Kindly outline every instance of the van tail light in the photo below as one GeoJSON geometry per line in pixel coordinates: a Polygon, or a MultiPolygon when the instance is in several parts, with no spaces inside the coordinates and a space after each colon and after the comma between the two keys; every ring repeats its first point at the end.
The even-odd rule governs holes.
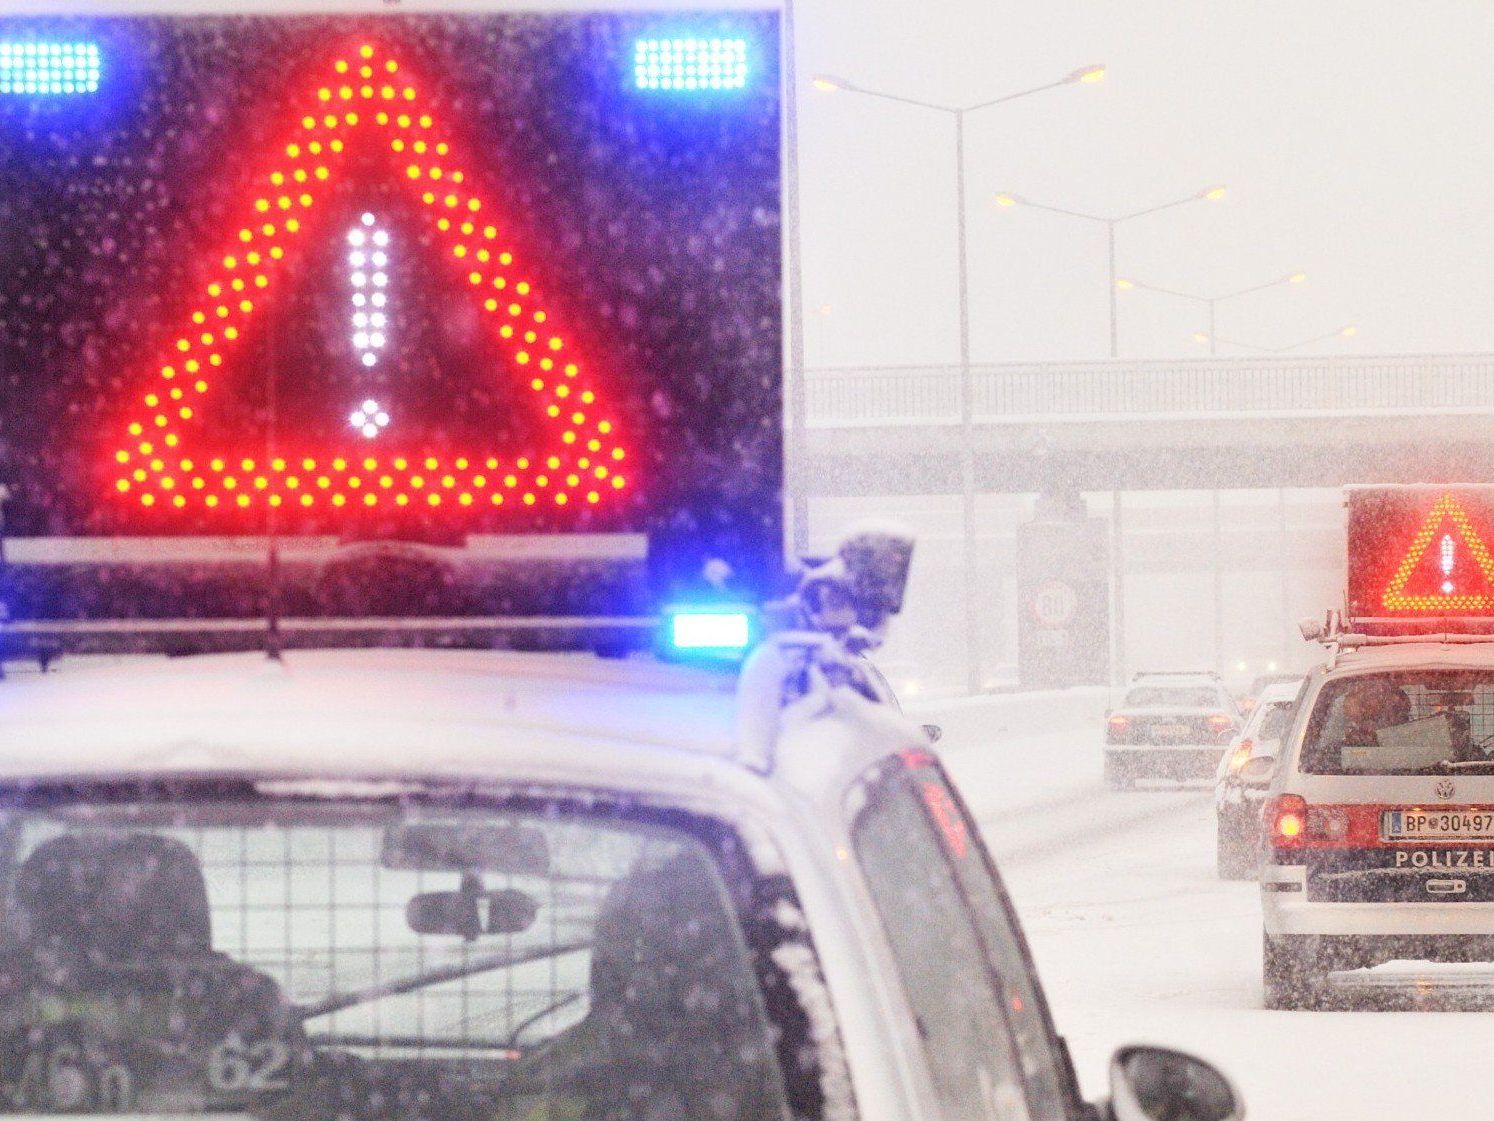
{"type": "Polygon", "coordinates": [[[1232,731],[1235,723],[1227,715],[1220,713],[1209,715],[1206,722],[1209,728],[1217,737],[1221,737],[1227,733],[1232,731]]]}
{"type": "Polygon", "coordinates": [[[1107,721],[1107,730],[1109,737],[1112,741],[1124,738],[1130,728],[1131,722],[1130,718],[1123,714],[1116,714],[1109,717],[1107,721]]]}
{"type": "Polygon", "coordinates": [[[1250,758],[1253,748],[1253,741],[1249,739],[1244,739],[1237,746],[1229,764],[1229,774],[1236,774],[1250,758]]]}
{"type": "Polygon", "coordinates": [[[1378,810],[1371,806],[1310,806],[1300,795],[1279,795],[1269,803],[1265,817],[1269,842],[1275,849],[1295,849],[1307,847],[1340,847],[1347,844],[1365,846],[1373,845],[1377,829],[1378,810]]]}
{"type": "Polygon", "coordinates": [[[1308,805],[1301,796],[1289,794],[1276,796],[1269,804],[1265,815],[1269,844],[1276,849],[1300,849],[1305,844],[1308,824],[1308,805]]]}

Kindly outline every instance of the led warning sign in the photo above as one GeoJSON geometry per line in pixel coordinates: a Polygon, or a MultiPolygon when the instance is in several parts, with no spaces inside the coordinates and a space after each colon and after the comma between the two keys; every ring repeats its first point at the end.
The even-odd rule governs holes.
{"type": "Polygon", "coordinates": [[[44,27],[0,17],[0,42],[76,41],[109,60],[107,80],[90,99],[0,98],[0,229],[11,231],[0,276],[0,481],[12,490],[6,530],[16,536],[263,534],[270,518],[280,533],[408,536],[437,525],[474,533],[591,532],[662,534],[731,556],[739,570],[780,551],[782,446],[777,14],[761,10],[703,15],[691,41],[732,47],[722,63],[733,97],[643,98],[636,89],[639,42],[662,40],[656,16],[568,12],[335,19],[273,16],[52,20],[44,27]]]}
{"type": "MultiPolygon", "coordinates": [[[[456,146],[408,67],[387,50],[367,42],[329,61],[294,128],[277,142],[269,167],[252,180],[260,194],[237,213],[197,305],[170,329],[160,359],[116,452],[116,491],[145,507],[327,505],[416,507],[595,504],[627,487],[627,451],[613,413],[536,288],[532,268],[519,258],[474,184],[469,155],[456,146]],[[424,228],[426,252],[442,259],[424,273],[424,283],[449,285],[450,296],[481,308],[502,374],[532,396],[548,435],[527,455],[477,444],[458,452],[430,452],[390,429],[391,414],[370,397],[354,410],[349,422],[365,441],[383,437],[378,450],[353,443],[298,447],[289,437],[276,446],[214,445],[200,438],[194,423],[211,404],[215,388],[235,380],[240,341],[255,330],[257,309],[275,298],[303,242],[323,228],[312,217],[340,178],[351,174],[359,154],[365,154],[363,191],[371,174],[402,186],[424,228]]],[[[386,343],[390,308],[390,237],[370,212],[345,236],[353,306],[353,343],[360,367],[372,369],[386,343]]]]}
{"type": "Polygon", "coordinates": [[[1494,487],[1352,487],[1348,493],[1348,546],[1350,610],[1355,618],[1440,617],[1494,617],[1494,557],[1489,544],[1494,523],[1494,487]]]}

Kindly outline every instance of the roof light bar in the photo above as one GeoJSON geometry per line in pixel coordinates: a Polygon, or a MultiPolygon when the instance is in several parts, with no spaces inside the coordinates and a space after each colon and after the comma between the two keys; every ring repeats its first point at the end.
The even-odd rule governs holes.
{"type": "Polygon", "coordinates": [[[635,44],[634,71],[636,88],[640,90],[681,92],[734,90],[745,88],[748,72],[747,43],[741,38],[684,38],[639,38],[635,44]]]}
{"type": "Polygon", "coordinates": [[[98,89],[101,70],[100,53],[97,45],[89,42],[32,42],[0,41],[0,94],[25,95],[56,95],[94,93],[98,89]]]}
{"type": "Polygon", "coordinates": [[[670,647],[679,652],[724,653],[745,651],[751,642],[752,629],[750,612],[740,608],[672,608],[667,612],[668,638],[670,647]]]}

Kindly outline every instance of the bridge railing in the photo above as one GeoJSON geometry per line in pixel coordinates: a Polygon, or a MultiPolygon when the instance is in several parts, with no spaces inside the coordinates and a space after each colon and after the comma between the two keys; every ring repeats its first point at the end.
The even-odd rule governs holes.
{"type": "MultiPolygon", "coordinates": [[[[972,368],[974,415],[982,423],[1103,419],[1129,415],[1177,419],[1257,415],[1265,417],[1444,413],[1494,414],[1494,354],[1380,357],[1285,358],[979,365],[972,368]]],[[[959,418],[959,369],[955,365],[808,369],[806,379],[808,423],[816,427],[954,423],[959,418]]]]}

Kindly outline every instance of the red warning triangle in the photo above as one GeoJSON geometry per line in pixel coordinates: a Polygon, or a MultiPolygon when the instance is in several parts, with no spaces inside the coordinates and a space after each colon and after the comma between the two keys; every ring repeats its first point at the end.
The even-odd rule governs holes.
{"type": "Polygon", "coordinates": [[[1383,608],[1394,611],[1415,611],[1455,614],[1494,610],[1494,558],[1452,493],[1444,493],[1434,504],[1381,596],[1383,608]]]}
{"type": "Polygon", "coordinates": [[[500,221],[488,213],[463,161],[397,59],[368,44],[333,61],[271,167],[254,181],[258,194],[228,238],[216,276],[166,344],[136,413],[115,453],[115,491],[125,500],[162,511],[276,507],[400,509],[451,506],[480,508],[597,505],[628,486],[621,469],[627,455],[614,422],[502,236],[500,221]],[[305,222],[364,146],[380,146],[467,296],[487,314],[493,344],[511,363],[515,381],[534,395],[551,442],[538,455],[513,457],[480,446],[465,454],[376,450],[351,427],[346,448],[286,449],[267,461],[261,449],[202,447],[201,413],[229,375],[264,301],[274,296],[291,254],[304,245],[305,222]]]}

